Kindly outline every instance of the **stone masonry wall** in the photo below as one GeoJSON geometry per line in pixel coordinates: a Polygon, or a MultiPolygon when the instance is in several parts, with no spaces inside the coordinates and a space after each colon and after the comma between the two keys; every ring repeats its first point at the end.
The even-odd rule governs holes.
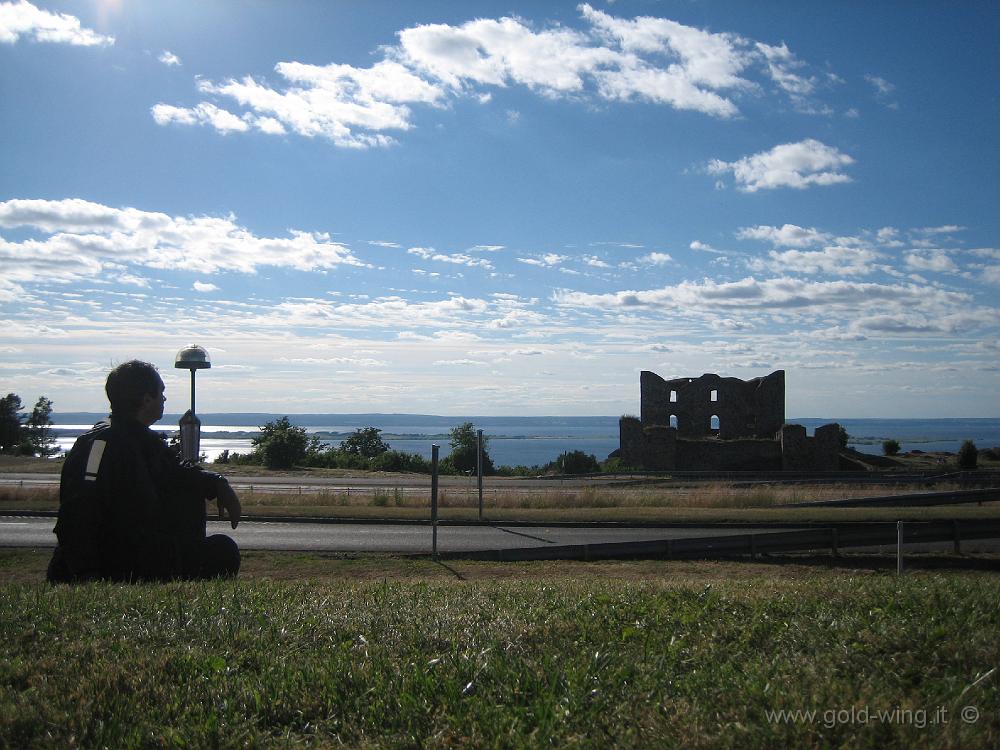
{"type": "Polygon", "coordinates": [[[784,370],[778,370],[767,376],[746,381],[712,374],[705,374],[698,378],[682,378],[667,380],[649,371],[643,371],[640,376],[641,406],[640,420],[644,426],[655,425],[671,426],[671,417],[675,417],[675,423],[680,438],[698,438],[718,435],[720,439],[754,438],[774,439],[784,422],[784,370]],[[712,416],[718,417],[718,429],[712,429],[712,416]]]}

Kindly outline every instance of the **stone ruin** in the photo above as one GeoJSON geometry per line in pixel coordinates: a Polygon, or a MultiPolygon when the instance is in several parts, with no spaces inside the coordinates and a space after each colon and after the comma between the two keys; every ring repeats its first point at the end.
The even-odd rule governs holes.
{"type": "Polygon", "coordinates": [[[777,370],[768,376],[746,380],[705,373],[702,377],[666,380],[650,371],[643,371],[640,376],[641,404],[640,418],[625,416],[620,419],[620,448],[609,457],[619,457],[626,465],[653,470],[733,471],[764,470],[833,471],[839,469],[840,425],[833,423],[816,428],[814,436],[808,437],[804,426],[785,424],[785,370],[777,370]]]}

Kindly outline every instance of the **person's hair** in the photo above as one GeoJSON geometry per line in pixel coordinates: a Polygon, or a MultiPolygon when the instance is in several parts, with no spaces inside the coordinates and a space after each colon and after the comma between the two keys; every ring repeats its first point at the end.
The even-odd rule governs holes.
{"type": "Polygon", "coordinates": [[[137,360],[133,360],[119,365],[110,372],[106,381],[105,390],[113,413],[124,415],[136,412],[142,404],[144,395],[159,396],[162,381],[155,366],[149,363],[137,360]]]}

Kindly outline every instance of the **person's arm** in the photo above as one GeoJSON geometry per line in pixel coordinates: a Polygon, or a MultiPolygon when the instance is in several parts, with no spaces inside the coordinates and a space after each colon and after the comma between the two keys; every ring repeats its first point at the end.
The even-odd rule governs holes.
{"type": "Polygon", "coordinates": [[[148,447],[157,455],[156,462],[162,473],[161,477],[165,485],[188,490],[208,500],[216,500],[218,507],[219,517],[221,520],[223,508],[227,512],[232,528],[236,528],[241,516],[241,506],[240,501],[224,476],[203,469],[189,462],[181,461],[160,436],[149,430],[148,447]]]}
{"type": "Polygon", "coordinates": [[[227,479],[221,475],[217,475],[215,493],[219,519],[223,519],[223,509],[225,509],[233,529],[236,529],[241,517],[241,504],[235,492],[231,487],[227,479]]]}

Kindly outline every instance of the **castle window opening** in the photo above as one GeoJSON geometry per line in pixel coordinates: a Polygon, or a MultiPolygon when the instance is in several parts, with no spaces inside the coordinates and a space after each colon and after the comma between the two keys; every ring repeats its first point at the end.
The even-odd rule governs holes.
{"type": "Polygon", "coordinates": [[[676,415],[671,414],[669,417],[669,426],[673,428],[678,428],[678,419],[676,415]]]}
{"type": "Polygon", "coordinates": [[[718,415],[712,415],[710,419],[710,429],[717,432],[720,428],[720,421],[718,415]]]}
{"type": "Polygon", "coordinates": [[[676,403],[678,400],[677,391],[673,390],[670,391],[669,401],[672,403],[676,403]]]}
{"type": "Polygon", "coordinates": [[[718,400],[718,390],[714,389],[710,391],[710,401],[713,402],[717,402],[718,400]]]}

